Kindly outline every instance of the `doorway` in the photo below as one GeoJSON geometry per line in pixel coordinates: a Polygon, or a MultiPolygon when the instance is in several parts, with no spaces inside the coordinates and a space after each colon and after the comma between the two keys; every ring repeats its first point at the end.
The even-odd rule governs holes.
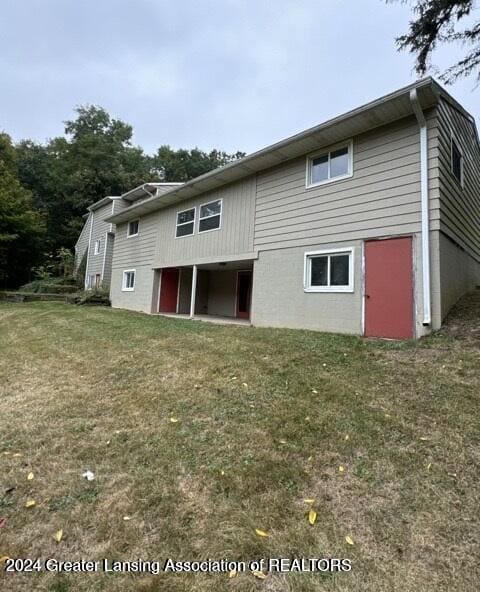
{"type": "Polygon", "coordinates": [[[413,337],[413,281],[412,258],[412,237],[366,241],[365,246],[365,336],[380,337],[396,339],[407,339],[413,337]]]}
{"type": "Polygon", "coordinates": [[[250,318],[250,314],[252,279],[252,270],[237,271],[237,284],[236,307],[236,318],[248,319],[250,318]]]}
{"type": "Polygon", "coordinates": [[[161,272],[159,303],[159,312],[164,313],[176,313],[177,311],[178,290],[179,282],[179,268],[164,268],[161,272]]]}

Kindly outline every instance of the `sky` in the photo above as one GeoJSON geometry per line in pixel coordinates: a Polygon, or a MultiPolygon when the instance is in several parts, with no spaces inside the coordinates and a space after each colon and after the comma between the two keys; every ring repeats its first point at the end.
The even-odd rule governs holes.
{"type": "MultiPolygon", "coordinates": [[[[101,105],[113,116],[134,126],[133,143],[153,154],[162,143],[177,148],[221,149],[231,153],[240,150],[250,153],[415,81],[414,56],[396,50],[394,38],[405,32],[412,15],[408,5],[379,0],[2,0],[0,12],[0,127],[17,141],[27,137],[39,142],[63,134],[63,122],[75,117],[74,107],[87,104],[101,105]]],[[[480,90],[471,77],[446,89],[480,121],[480,90]]],[[[435,52],[433,62],[441,71],[462,55],[461,49],[448,47],[435,52]]]]}

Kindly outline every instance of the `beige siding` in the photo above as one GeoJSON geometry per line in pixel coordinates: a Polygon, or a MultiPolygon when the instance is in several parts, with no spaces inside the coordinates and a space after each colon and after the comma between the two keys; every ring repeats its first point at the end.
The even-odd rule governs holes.
{"type": "Polygon", "coordinates": [[[447,102],[442,100],[438,107],[438,144],[440,184],[440,208],[435,212],[434,219],[441,222],[439,228],[478,261],[480,262],[480,149],[476,140],[474,124],[447,102]],[[464,161],[464,184],[463,189],[451,172],[451,138],[452,132],[463,153],[464,161]]]}
{"type": "MultiPolygon", "coordinates": [[[[282,248],[317,244],[319,240],[331,242],[418,232],[420,228],[420,192],[419,128],[416,120],[412,117],[358,136],[353,141],[353,177],[316,187],[306,188],[306,156],[258,174],[254,242],[256,249],[282,248]]],[[[433,198],[438,195],[438,182],[435,177],[435,147],[432,148],[428,157],[433,198]]],[[[429,114],[429,123],[433,130],[434,114],[429,114]]]]}
{"type": "Polygon", "coordinates": [[[255,176],[214,191],[204,194],[199,198],[183,202],[177,206],[166,209],[157,213],[157,231],[158,241],[156,247],[154,267],[166,267],[176,265],[189,265],[205,259],[214,257],[244,255],[253,252],[253,236],[255,189],[255,176]],[[222,216],[221,229],[199,234],[198,227],[199,205],[222,198],[222,216]],[[176,220],[177,212],[196,206],[196,215],[195,234],[187,237],[175,238],[176,220]]]}
{"type": "Polygon", "coordinates": [[[105,248],[104,260],[103,275],[102,282],[105,287],[110,287],[112,268],[112,264],[114,244],[114,234],[108,232],[107,236],[106,249],[105,248]]]}

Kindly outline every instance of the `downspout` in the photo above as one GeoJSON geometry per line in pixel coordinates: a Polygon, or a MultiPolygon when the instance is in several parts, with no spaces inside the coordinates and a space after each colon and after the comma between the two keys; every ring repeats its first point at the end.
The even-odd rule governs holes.
{"type": "Polygon", "coordinates": [[[431,326],[431,288],[430,265],[430,248],[429,225],[429,197],[428,174],[428,149],[427,126],[424,114],[420,105],[416,89],[410,90],[410,99],[414,113],[418,122],[420,134],[420,179],[421,201],[421,233],[422,255],[423,310],[423,326],[431,326]]]}
{"type": "Polygon", "coordinates": [[[88,272],[89,263],[91,251],[91,241],[93,229],[94,211],[90,209],[91,217],[91,222],[89,236],[89,237],[86,266],[85,273],[84,289],[86,290],[87,289],[88,277],[89,277],[88,272]]]}

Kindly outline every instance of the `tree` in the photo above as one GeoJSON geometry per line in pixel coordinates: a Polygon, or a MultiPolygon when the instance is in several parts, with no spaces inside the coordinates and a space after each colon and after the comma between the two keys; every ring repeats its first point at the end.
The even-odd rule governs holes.
{"type": "MultiPolygon", "coordinates": [[[[423,76],[429,68],[429,60],[438,43],[445,43],[460,42],[470,49],[463,58],[448,68],[440,77],[445,83],[450,84],[459,78],[475,73],[480,82],[480,20],[471,25],[457,31],[457,24],[471,14],[474,9],[474,0],[415,0],[413,10],[417,16],[416,20],[410,21],[408,33],[397,38],[396,42],[399,50],[407,50],[416,56],[415,71],[423,76]]],[[[388,0],[393,2],[399,0],[388,0]]]]}
{"type": "Polygon", "coordinates": [[[44,222],[41,215],[34,208],[31,193],[23,188],[16,177],[16,166],[15,153],[9,137],[5,134],[0,134],[0,282],[9,287],[15,287],[29,279],[30,268],[40,259],[42,251],[42,240],[44,232],[44,222]]]}
{"type": "Polygon", "coordinates": [[[184,182],[206,173],[214,169],[225,165],[244,156],[244,152],[238,152],[234,154],[229,154],[223,151],[213,150],[209,153],[204,152],[197,148],[191,150],[181,149],[175,150],[167,145],[162,145],[153,158],[153,162],[155,167],[163,181],[168,182],[184,182]]]}

